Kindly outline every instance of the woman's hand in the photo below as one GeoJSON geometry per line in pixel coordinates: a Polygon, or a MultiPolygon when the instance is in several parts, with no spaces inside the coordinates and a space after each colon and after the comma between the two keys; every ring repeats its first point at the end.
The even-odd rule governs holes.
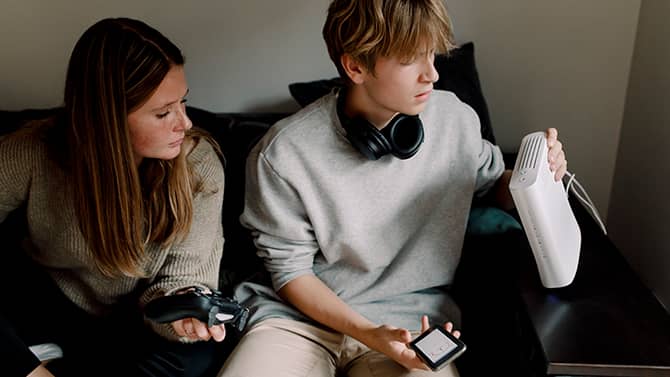
{"type": "MultiPolygon", "coordinates": [[[[226,332],[224,324],[216,325],[208,328],[208,325],[195,318],[190,318],[186,318],[172,322],[171,324],[176,333],[181,337],[196,341],[201,340],[206,341],[210,339],[213,339],[218,342],[222,341],[225,337],[226,332]]],[[[193,291],[197,288],[190,287],[179,291],[175,294],[182,294],[193,291]]],[[[212,291],[206,290],[207,294],[212,291]]]]}
{"type": "Polygon", "coordinates": [[[216,325],[208,328],[206,324],[194,318],[185,318],[171,323],[171,324],[176,333],[181,337],[184,337],[194,341],[201,340],[206,341],[210,339],[213,339],[218,342],[222,341],[225,337],[226,332],[224,324],[216,325]]]}

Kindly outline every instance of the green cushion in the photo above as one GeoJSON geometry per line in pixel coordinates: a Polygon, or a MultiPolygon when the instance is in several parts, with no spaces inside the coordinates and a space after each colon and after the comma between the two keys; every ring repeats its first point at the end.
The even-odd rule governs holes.
{"type": "Polygon", "coordinates": [[[467,233],[471,235],[484,235],[499,234],[507,232],[511,230],[522,230],[521,224],[511,215],[503,210],[495,207],[473,207],[470,213],[467,226],[467,233]]]}

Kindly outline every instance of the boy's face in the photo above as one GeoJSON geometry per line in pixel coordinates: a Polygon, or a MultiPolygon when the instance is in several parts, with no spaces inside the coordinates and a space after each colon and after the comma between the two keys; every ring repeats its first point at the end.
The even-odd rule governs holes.
{"type": "Polygon", "coordinates": [[[416,115],[423,111],[430,96],[433,88],[433,83],[438,80],[439,76],[434,66],[434,50],[425,49],[420,51],[411,59],[404,61],[396,57],[378,57],[374,72],[364,72],[360,85],[367,98],[365,111],[370,121],[377,124],[386,122],[397,113],[416,115]]]}

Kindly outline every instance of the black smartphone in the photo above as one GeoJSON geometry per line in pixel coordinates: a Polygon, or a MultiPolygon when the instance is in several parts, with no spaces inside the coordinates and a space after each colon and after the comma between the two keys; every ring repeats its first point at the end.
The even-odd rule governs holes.
{"type": "Polygon", "coordinates": [[[464,343],[449,332],[442,326],[433,326],[415,339],[408,346],[415,351],[422,360],[431,370],[436,371],[442,368],[451,362],[459,356],[467,349],[464,343]]]}

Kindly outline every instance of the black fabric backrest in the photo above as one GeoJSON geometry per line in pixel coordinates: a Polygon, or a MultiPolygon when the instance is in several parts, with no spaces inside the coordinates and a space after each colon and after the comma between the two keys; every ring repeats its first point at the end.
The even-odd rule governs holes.
{"type": "Polygon", "coordinates": [[[264,278],[262,263],[256,255],[255,248],[250,231],[240,224],[239,218],[243,211],[244,207],[245,177],[247,156],[253,147],[276,121],[290,114],[287,113],[221,113],[217,114],[205,111],[201,109],[189,107],[187,112],[194,125],[203,129],[210,133],[218,143],[224,155],[225,177],[225,187],[222,220],[225,238],[224,254],[221,264],[220,289],[229,295],[234,285],[242,280],[256,277],[260,279],[264,278]]]}

